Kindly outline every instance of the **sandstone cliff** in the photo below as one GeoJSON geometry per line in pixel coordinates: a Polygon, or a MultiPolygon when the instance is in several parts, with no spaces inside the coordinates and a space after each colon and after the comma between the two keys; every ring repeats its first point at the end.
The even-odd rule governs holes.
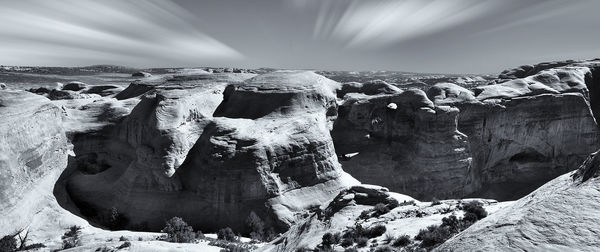
{"type": "Polygon", "coordinates": [[[339,110],[339,116],[332,133],[336,149],[342,158],[343,168],[362,182],[384,185],[394,191],[408,194],[420,199],[464,197],[470,195],[501,199],[515,199],[531,191],[547,181],[568,171],[599,145],[599,131],[591,109],[597,108],[598,62],[593,61],[550,64],[534,67],[534,75],[516,74],[522,79],[501,79],[498,84],[477,87],[471,90],[449,83],[439,83],[430,88],[426,94],[418,90],[407,90],[402,93],[392,94],[385,92],[365,94],[345,94],[349,91],[362,92],[357,88],[346,88],[341,91],[344,95],[339,110]]]}
{"type": "Polygon", "coordinates": [[[477,223],[440,246],[435,251],[470,251],[474,250],[493,251],[596,251],[600,245],[596,235],[600,230],[597,221],[600,217],[598,210],[600,206],[597,199],[600,195],[598,189],[598,172],[600,168],[600,156],[596,151],[575,171],[561,176],[547,183],[535,191],[519,200],[512,205],[501,210],[477,223]]]}
{"type": "Polygon", "coordinates": [[[51,201],[55,200],[52,196],[52,189],[55,182],[67,163],[67,141],[62,124],[62,110],[55,106],[46,98],[23,91],[14,91],[2,90],[0,95],[0,207],[2,214],[0,221],[0,236],[11,233],[28,225],[33,215],[51,201]]]}
{"type": "Polygon", "coordinates": [[[279,72],[251,78],[250,74],[204,74],[157,78],[136,82],[116,97],[125,98],[143,94],[141,100],[122,121],[94,133],[76,134],[73,139],[77,169],[70,174],[65,182],[68,193],[83,215],[100,225],[112,225],[103,221],[105,213],[115,207],[123,221],[112,227],[158,230],[173,216],[180,216],[192,225],[207,231],[228,226],[244,232],[244,222],[251,210],[257,213],[270,225],[284,230],[297,219],[293,214],[329,200],[344,188],[357,182],[342,171],[337,159],[329,133],[331,122],[335,116],[336,107],[334,89],[337,83],[309,72],[279,72]]]}

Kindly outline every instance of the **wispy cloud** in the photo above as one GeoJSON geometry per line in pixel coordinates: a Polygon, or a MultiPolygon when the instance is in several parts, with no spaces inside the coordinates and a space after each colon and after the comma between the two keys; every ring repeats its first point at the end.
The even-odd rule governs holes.
{"type": "Polygon", "coordinates": [[[314,38],[323,40],[334,39],[341,41],[348,47],[376,48],[417,38],[432,34],[463,25],[484,20],[489,16],[505,15],[501,11],[508,11],[507,7],[525,8],[539,4],[537,0],[526,1],[504,0],[500,1],[494,0],[383,0],[373,1],[351,0],[334,0],[330,1],[311,1],[318,6],[319,11],[314,30],[314,38]]]}
{"type": "Polygon", "coordinates": [[[195,17],[173,2],[154,0],[109,0],[105,1],[75,0],[45,1],[22,0],[20,1],[3,1],[0,10],[0,52],[2,64],[35,62],[39,64],[62,64],[69,62],[111,63],[137,65],[194,65],[208,59],[238,59],[243,56],[234,49],[198,30],[195,17]]]}

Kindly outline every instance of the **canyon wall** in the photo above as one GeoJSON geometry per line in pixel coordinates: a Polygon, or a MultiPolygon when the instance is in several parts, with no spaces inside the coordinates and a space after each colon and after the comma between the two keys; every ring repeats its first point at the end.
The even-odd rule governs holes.
{"type": "Polygon", "coordinates": [[[287,229],[296,219],[295,214],[328,201],[343,189],[358,182],[343,172],[338,162],[329,132],[336,109],[334,90],[337,83],[310,72],[278,72],[259,76],[235,74],[206,74],[150,80],[136,83],[124,90],[125,94],[119,97],[125,99],[141,93],[141,100],[123,120],[94,133],[75,134],[73,142],[76,156],[75,169],[65,179],[66,191],[83,215],[97,224],[114,229],[127,228],[146,230],[158,230],[164,226],[165,221],[175,216],[181,217],[190,224],[207,232],[228,226],[240,232],[245,232],[245,220],[252,210],[265,220],[267,225],[282,230],[287,229]],[[118,223],[106,222],[106,215],[117,211],[119,219],[118,223]]]}
{"type": "Polygon", "coordinates": [[[572,169],[599,145],[599,132],[592,110],[595,106],[598,64],[594,61],[559,64],[544,64],[550,67],[539,67],[536,74],[519,79],[502,79],[491,85],[477,87],[471,90],[449,83],[439,83],[430,88],[426,94],[419,90],[399,91],[395,94],[346,94],[341,102],[339,116],[332,133],[336,149],[341,157],[344,169],[362,182],[376,184],[388,187],[393,191],[403,193],[422,199],[474,196],[502,199],[515,199],[533,190],[545,182],[572,169]]]}
{"type": "Polygon", "coordinates": [[[17,91],[1,90],[0,95],[0,206],[2,214],[0,221],[0,236],[8,234],[27,226],[32,216],[50,201],[55,200],[51,197],[54,183],[66,165],[68,145],[62,123],[62,110],[54,105],[46,98],[23,91],[17,91]]]}

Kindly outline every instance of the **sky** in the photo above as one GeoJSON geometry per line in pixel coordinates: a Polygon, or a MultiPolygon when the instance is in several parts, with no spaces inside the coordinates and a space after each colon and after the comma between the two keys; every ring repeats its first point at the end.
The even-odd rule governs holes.
{"type": "Polygon", "coordinates": [[[110,64],[138,67],[186,67],[219,66],[252,68],[267,67],[293,69],[353,70],[388,70],[435,73],[495,73],[510,67],[547,61],[566,59],[600,58],[600,1],[594,0],[201,0],[0,0],[0,65],[75,66],[110,64]]]}

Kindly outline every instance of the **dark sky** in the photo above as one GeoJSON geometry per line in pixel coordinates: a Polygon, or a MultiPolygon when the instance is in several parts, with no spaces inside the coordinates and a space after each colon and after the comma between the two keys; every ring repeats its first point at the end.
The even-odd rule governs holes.
{"type": "Polygon", "coordinates": [[[346,0],[175,0],[171,1],[119,0],[18,0],[0,0],[0,65],[31,65],[68,66],[102,64],[114,64],[141,67],[208,66],[263,67],[341,70],[391,70],[425,72],[466,73],[492,73],[513,66],[550,60],[600,58],[600,1],[594,0],[346,0]]]}

